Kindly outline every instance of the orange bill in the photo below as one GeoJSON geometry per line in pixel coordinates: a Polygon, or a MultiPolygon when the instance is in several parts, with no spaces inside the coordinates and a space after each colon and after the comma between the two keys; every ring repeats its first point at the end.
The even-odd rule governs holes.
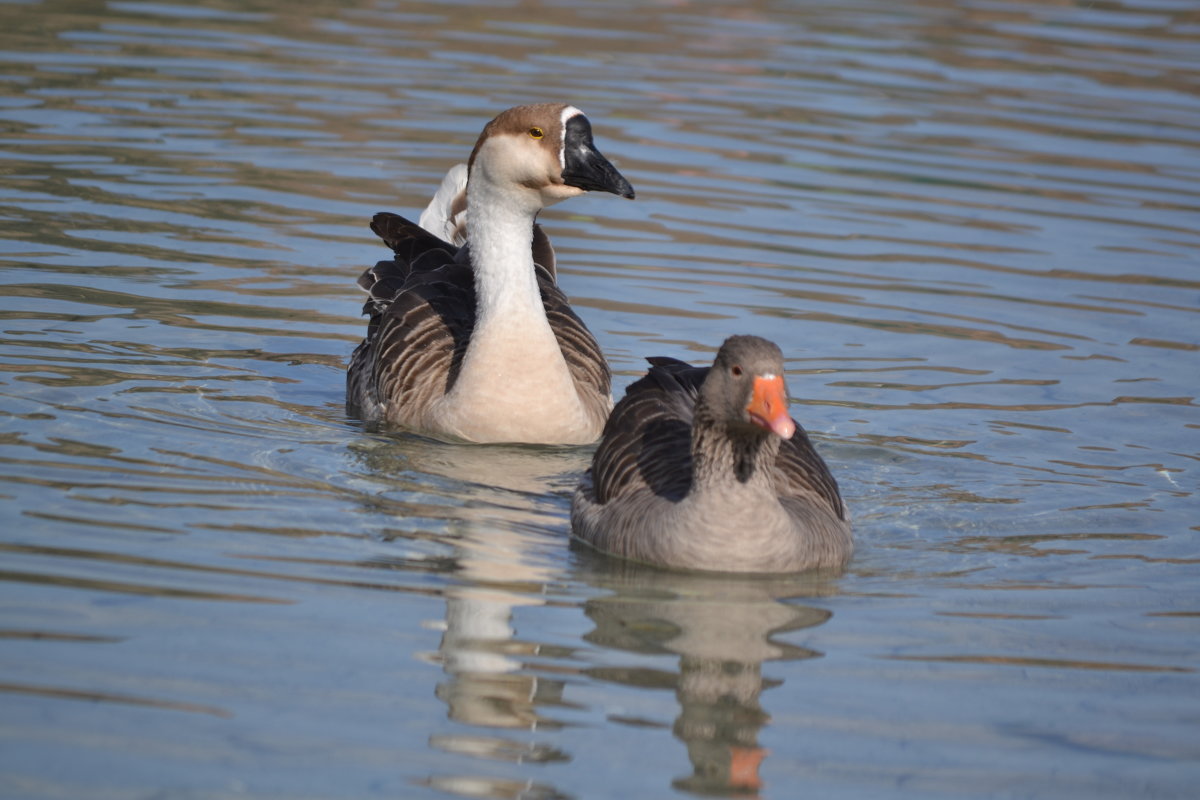
{"type": "Polygon", "coordinates": [[[769,374],[755,376],[752,396],[749,404],[746,408],[753,422],[785,439],[790,439],[795,431],[795,424],[789,415],[786,388],[782,376],[769,374]]]}
{"type": "Polygon", "coordinates": [[[756,790],[762,788],[762,782],[759,772],[759,766],[768,752],[761,747],[750,747],[730,746],[731,761],[730,766],[729,784],[731,788],[756,790]]]}

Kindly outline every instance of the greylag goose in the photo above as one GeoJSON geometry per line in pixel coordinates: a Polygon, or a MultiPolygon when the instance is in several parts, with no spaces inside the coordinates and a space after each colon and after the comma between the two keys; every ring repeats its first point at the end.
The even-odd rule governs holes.
{"type": "Polygon", "coordinates": [[[596,341],[556,284],[553,250],[534,219],[543,208],[593,189],[633,198],[632,186],[595,147],[588,118],[573,105],[539,104],[508,109],[485,126],[464,169],[452,168],[422,218],[434,233],[396,214],[376,213],[371,226],[396,255],[365,271],[357,282],[369,295],[363,310],[369,317],[367,336],[352,354],[347,375],[347,410],[367,421],[395,424],[439,438],[456,441],[560,444],[588,443],[597,440],[612,405],[609,369],[596,341]]]}
{"type": "Polygon", "coordinates": [[[754,336],[733,336],[722,345],[711,368],[698,368],[672,358],[651,358],[648,374],[630,386],[611,414],[591,466],[574,495],[571,513],[573,535],[596,549],[620,557],[671,568],[739,572],[792,572],[818,568],[841,568],[854,551],[848,515],[835,480],[804,431],[789,415],[782,352],[773,342],[754,336]]]}

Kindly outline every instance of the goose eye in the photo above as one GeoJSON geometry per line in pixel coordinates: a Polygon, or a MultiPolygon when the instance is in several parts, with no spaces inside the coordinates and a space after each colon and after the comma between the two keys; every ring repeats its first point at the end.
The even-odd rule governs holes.
{"type": "Polygon", "coordinates": [[[742,369],[739,365],[735,365],[731,367],[731,374],[735,377],[741,377],[743,373],[742,369]]]}
{"type": "Polygon", "coordinates": [[[528,131],[529,136],[534,139],[539,139],[543,138],[544,134],[543,130],[539,127],[531,127],[528,131]]]}

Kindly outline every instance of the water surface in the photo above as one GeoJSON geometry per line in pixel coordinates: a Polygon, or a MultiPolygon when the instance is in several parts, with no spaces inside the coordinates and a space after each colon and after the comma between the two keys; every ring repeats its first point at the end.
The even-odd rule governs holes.
{"type": "Polygon", "coordinates": [[[0,115],[0,795],[7,797],[319,797],[626,798],[729,794],[771,797],[1190,797],[1200,777],[1200,550],[1196,495],[1200,453],[1200,17],[1193,3],[1158,0],[1067,5],[1026,2],[811,2],[189,3],[47,1],[3,5],[0,115]],[[365,225],[378,209],[415,215],[492,114],[512,104],[550,99],[571,102],[590,114],[599,145],[638,189],[636,202],[589,195],[542,214],[559,254],[560,281],[614,365],[618,394],[655,354],[706,362],[729,333],[759,333],[784,348],[794,408],[839,478],[855,519],[858,554],[842,577],[743,578],[672,574],[619,565],[568,546],[568,502],[589,448],[456,447],[365,429],[343,413],[344,362],[364,331],[356,275],[386,253],[365,225]]]}

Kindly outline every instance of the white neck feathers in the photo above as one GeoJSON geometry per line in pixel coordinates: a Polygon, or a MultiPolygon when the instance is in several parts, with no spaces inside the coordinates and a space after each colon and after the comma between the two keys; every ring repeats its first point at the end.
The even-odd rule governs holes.
{"type": "Polygon", "coordinates": [[[514,194],[535,194],[522,188],[502,188],[485,180],[472,180],[468,185],[468,206],[474,210],[468,223],[467,238],[474,268],[477,297],[477,329],[506,319],[522,321],[528,313],[544,317],[535,276],[531,247],[533,226],[538,208],[531,208],[527,198],[513,198],[514,194]]]}

